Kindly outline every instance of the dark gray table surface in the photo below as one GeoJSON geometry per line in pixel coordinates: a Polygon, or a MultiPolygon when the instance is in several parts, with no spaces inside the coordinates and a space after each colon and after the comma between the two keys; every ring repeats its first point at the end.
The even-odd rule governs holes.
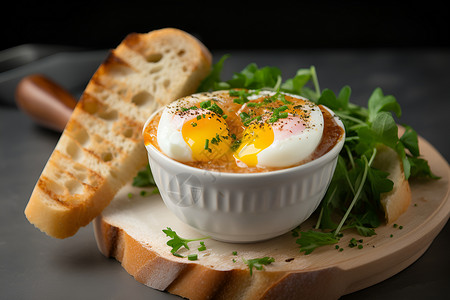
{"type": "MultiPolygon", "coordinates": [[[[23,212],[31,192],[60,135],[40,127],[15,107],[0,99],[0,169],[1,173],[0,188],[0,299],[180,299],[175,296],[149,288],[139,283],[124,271],[117,261],[103,257],[97,249],[91,225],[81,229],[75,236],[64,240],[53,239],[40,232],[27,222],[23,212]]],[[[297,69],[314,65],[317,70],[321,88],[329,88],[337,92],[344,84],[352,87],[352,101],[363,106],[374,88],[381,87],[385,94],[393,94],[402,106],[403,116],[399,121],[411,126],[437,149],[448,162],[450,155],[449,131],[450,97],[450,51],[439,49],[417,50],[399,49],[395,50],[379,49],[375,50],[333,50],[237,51],[229,51],[232,55],[227,61],[224,71],[224,79],[253,61],[260,66],[276,66],[281,69],[285,78],[293,76],[297,69]]],[[[365,289],[342,297],[342,299],[425,299],[443,299],[450,294],[450,259],[448,254],[450,247],[450,225],[447,224],[428,249],[415,263],[387,280],[365,289]]],[[[213,53],[216,60],[227,51],[213,53]]],[[[59,70],[66,75],[72,70],[59,70]]],[[[80,94],[81,90],[70,90],[75,94],[80,94]]]]}

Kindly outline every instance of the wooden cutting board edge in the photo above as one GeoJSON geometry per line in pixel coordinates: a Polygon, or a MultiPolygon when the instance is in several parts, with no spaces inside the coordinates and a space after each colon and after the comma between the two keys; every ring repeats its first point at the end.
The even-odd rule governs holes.
{"type": "MultiPolygon", "coordinates": [[[[347,288],[341,295],[349,294],[381,282],[391,277],[405,269],[416,261],[425,253],[436,237],[446,224],[450,216],[450,186],[449,182],[450,176],[450,168],[445,158],[426,140],[419,136],[419,144],[422,153],[426,153],[432,160],[441,163],[440,167],[446,170],[446,174],[441,175],[441,180],[447,180],[447,190],[438,208],[423,222],[424,226],[416,228],[405,235],[396,240],[395,246],[391,246],[391,251],[389,255],[380,255],[371,257],[371,262],[351,271],[361,276],[360,268],[368,269],[372,270],[364,278],[356,279],[352,282],[348,281],[347,288]],[[419,239],[411,239],[411,235],[419,236],[419,239]],[[390,268],[383,268],[384,264],[391,264],[390,268]]],[[[356,263],[354,259],[345,263],[341,263],[339,267],[342,271],[349,271],[356,263]]],[[[403,132],[403,128],[399,129],[403,132]]],[[[434,162],[430,161],[430,165],[434,162]]]]}

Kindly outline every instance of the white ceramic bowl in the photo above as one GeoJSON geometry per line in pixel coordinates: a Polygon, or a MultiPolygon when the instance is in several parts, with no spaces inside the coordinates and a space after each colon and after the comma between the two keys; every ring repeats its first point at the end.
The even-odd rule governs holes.
{"type": "MultiPolygon", "coordinates": [[[[324,155],[303,165],[280,170],[262,173],[226,173],[209,171],[189,166],[169,158],[151,145],[146,146],[151,170],[163,200],[167,207],[182,221],[203,234],[220,241],[231,242],[252,242],[265,240],[278,236],[290,231],[309,218],[316,209],[325,194],[334,172],[338,156],[344,144],[345,133],[334,147],[324,155]]],[[[159,112],[155,112],[147,121],[144,129],[149,121],[159,112]]],[[[336,117],[337,123],[344,129],[342,122],[336,117]]]]}

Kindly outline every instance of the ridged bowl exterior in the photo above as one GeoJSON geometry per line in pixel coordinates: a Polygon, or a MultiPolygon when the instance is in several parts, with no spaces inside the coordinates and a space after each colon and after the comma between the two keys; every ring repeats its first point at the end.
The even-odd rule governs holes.
{"type": "MultiPolygon", "coordinates": [[[[151,170],[163,200],[167,207],[182,221],[200,232],[217,240],[228,242],[252,242],[266,240],[283,234],[293,229],[310,217],[317,208],[326,191],[334,173],[339,153],[344,143],[345,134],[330,151],[321,157],[303,165],[276,171],[261,173],[225,173],[209,171],[191,167],[171,159],[164,155],[151,145],[146,145],[151,170]]],[[[344,128],[341,122],[337,121],[344,128]]]]}

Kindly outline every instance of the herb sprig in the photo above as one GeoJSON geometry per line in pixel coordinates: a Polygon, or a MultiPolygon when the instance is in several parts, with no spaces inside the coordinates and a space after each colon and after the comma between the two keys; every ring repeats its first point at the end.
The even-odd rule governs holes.
{"type": "MultiPolygon", "coordinates": [[[[144,169],[140,170],[137,174],[133,179],[132,185],[136,187],[146,188],[147,187],[153,187],[153,189],[150,193],[144,190],[139,194],[142,196],[146,196],[150,194],[158,194],[159,192],[158,188],[152,174],[149,164],[147,164],[147,165],[144,169]]],[[[130,193],[129,192],[128,197],[128,198],[132,198],[134,194],[130,193]]]]}
{"type": "MultiPolygon", "coordinates": [[[[205,237],[193,239],[188,239],[180,237],[178,234],[169,227],[166,227],[168,228],[162,230],[166,235],[167,236],[171,238],[171,239],[167,241],[167,245],[171,247],[171,253],[176,256],[182,256],[176,252],[179,250],[182,246],[183,247],[188,250],[190,249],[188,245],[188,243],[196,241],[202,241],[209,238],[210,237],[205,237]]],[[[201,247],[199,248],[203,249],[198,251],[202,251],[206,249],[205,245],[201,243],[201,247]]]]}
{"type": "MultiPolygon", "coordinates": [[[[440,178],[431,172],[428,162],[420,156],[417,134],[412,127],[404,124],[405,132],[398,138],[398,127],[394,117],[401,118],[401,107],[393,95],[384,95],[382,89],[377,86],[368,100],[366,108],[350,102],[351,90],[350,86],[344,86],[337,95],[330,89],[320,89],[319,83],[315,67],[298,69],[294,77],[283,81],[280,70],[275,67],[266,67],[260,68],[254,63],[249,64],[240,72],[234,73],[231,79],[222,82],[221,74],[225,60],[230,56],[225,54],[213,67],[210,74],[200,85],[198,92],[228,89],[238,97],[237,102],[248,103],[249,90],[269,90],[300,95],[316,103],[329,107],[342,121],[346,130],[346,138],[344,146],[338,158],[337,166],[327,192],[320,205],[318,220],[314,229],[306,232],[298,232],[300,236],[297,240],[301,251],[309,254],[318,247],[337,243],[344,230],[355,229],[361,236],[371,236],[376,234],[375,230],[381,223],[379,216],[381,209],[380,194],[393,190],[393,182],[387,178],[389,174],[373,167],[372,163],[380,148],[388,147],[396,151],[402,161],[406,178],[421,177],[432,179],[440,178]]],[[[274,120],[285,115],[280,108],[274,114],[274,120]]],[[[240,116],[247,124],[254,119],[249,115],[240,116]]]]}

